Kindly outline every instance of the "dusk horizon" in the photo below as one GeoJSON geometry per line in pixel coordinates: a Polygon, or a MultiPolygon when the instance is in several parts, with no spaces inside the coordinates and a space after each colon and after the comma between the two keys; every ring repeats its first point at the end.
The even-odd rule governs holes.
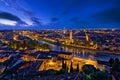
{"type": "Polygon", "coordinates": [[[112,1],[104,0],[90,0],[92,1],[84,0],[50,0],[52,1],[46,0],[35,0],[37,1],[29,0],[20,0],[22,1],[16,0],[0,0],[0,29],[61,29],[65,27],[67,29],[71,28],[73,27],[74,29],[89,28],[120,28],[120,4],[119,6],[120,1],[118,0],[110,0],[112,1]]]}
{"type": "Polygon", "coordinates": [[[120,80],[120,0],[0,0],[0,80],[120,80]]]}

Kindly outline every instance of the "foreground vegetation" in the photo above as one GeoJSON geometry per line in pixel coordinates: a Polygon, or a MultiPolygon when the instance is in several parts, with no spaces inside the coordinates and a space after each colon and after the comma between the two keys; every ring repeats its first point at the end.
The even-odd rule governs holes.
{"type": "Polygon", "coordinates": [[[34,40],[25,40],[23,41],[14,41],[9,43],[8,46],[9,48],[13,48],[23,50],[31,48],[34,48],[38,50],[50,50],[52,49],[48,46],[50,45],[45,44],[41,44],[34,40]]]}

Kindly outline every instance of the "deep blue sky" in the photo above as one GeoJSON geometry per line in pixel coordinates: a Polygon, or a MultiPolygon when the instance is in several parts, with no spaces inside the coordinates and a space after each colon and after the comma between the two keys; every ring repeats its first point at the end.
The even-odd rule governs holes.
{"type": "Polygon", "coordinates": [[[119,28],[120,24],[120,0],[0,0],[0,29],[63,29],[65,26],[67,29],[71,28],[75,29],[88,28],[119,28]]]}

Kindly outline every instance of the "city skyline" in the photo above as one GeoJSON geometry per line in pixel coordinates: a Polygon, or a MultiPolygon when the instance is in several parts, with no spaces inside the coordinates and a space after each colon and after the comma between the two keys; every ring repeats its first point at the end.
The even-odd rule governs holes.
{"type": "Polygon", "coordinates": [[[0,0],[0,80],[120,80],[120,0],[0,0]]]}
{"type": "Polygon", "coordinates": [[[104,0],[90,0],[92,1],[86,0],[50,0],[52,1],[46,0],[35,0],[37,1],[29,0],[20,0],[22,1],[16,0],[0,0],[0,29],[8,30],[9,29],[63,29],[65,26],[67,30],[68,29],[72,28],[73,29],[84,29],[103,28],[119,28],[120,24],[119,25],[120,19],[120,7],[119,5],[120,1],[118,0],[110,0],[112,1],[104,0]]]}
{"type": "Polygon", "coordinates": [[[48,80],[62,80],[60,79],[74,80],[119,80],[120,78],[118,75],[120,75],[120,29],[102,29],[93,30],[95,29],[89,30],[85,30],[87,29],[81,30],[66,30],[64,27],[64,30],[0,30],[0,79],[3,80],[48,80]]]}

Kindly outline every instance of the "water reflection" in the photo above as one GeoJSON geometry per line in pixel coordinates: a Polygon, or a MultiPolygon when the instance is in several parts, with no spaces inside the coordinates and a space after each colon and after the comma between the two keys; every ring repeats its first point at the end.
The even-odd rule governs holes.
{"type": "Polygon", "coordinates": [[[100,52],[91,51],[91,50],[77,48],[63,47],[52,44],[44,41],[39,40],[41,41],[38,42],[48,44],[52,49],[54,51],[58,51],[69,52],[73,53],[74,56],[81,58],[89,59],[94,60],[107,61],[111,58],[116,58],[120,59],[120,55],[118,54],[112,54],[100,52]]]}
{"type": "Polygon", "coordinates": [[[67,48],[63,47],[64,51],[67,52],[71,52],[72,53],[77,57],[88,59],[97,60],[103,61],[107,61],[111,58],[116,58],[120,59],[120,55],[118,54],[114,54],[101,52],[91,51],[92,50],[81,49],[67,48]]]}

